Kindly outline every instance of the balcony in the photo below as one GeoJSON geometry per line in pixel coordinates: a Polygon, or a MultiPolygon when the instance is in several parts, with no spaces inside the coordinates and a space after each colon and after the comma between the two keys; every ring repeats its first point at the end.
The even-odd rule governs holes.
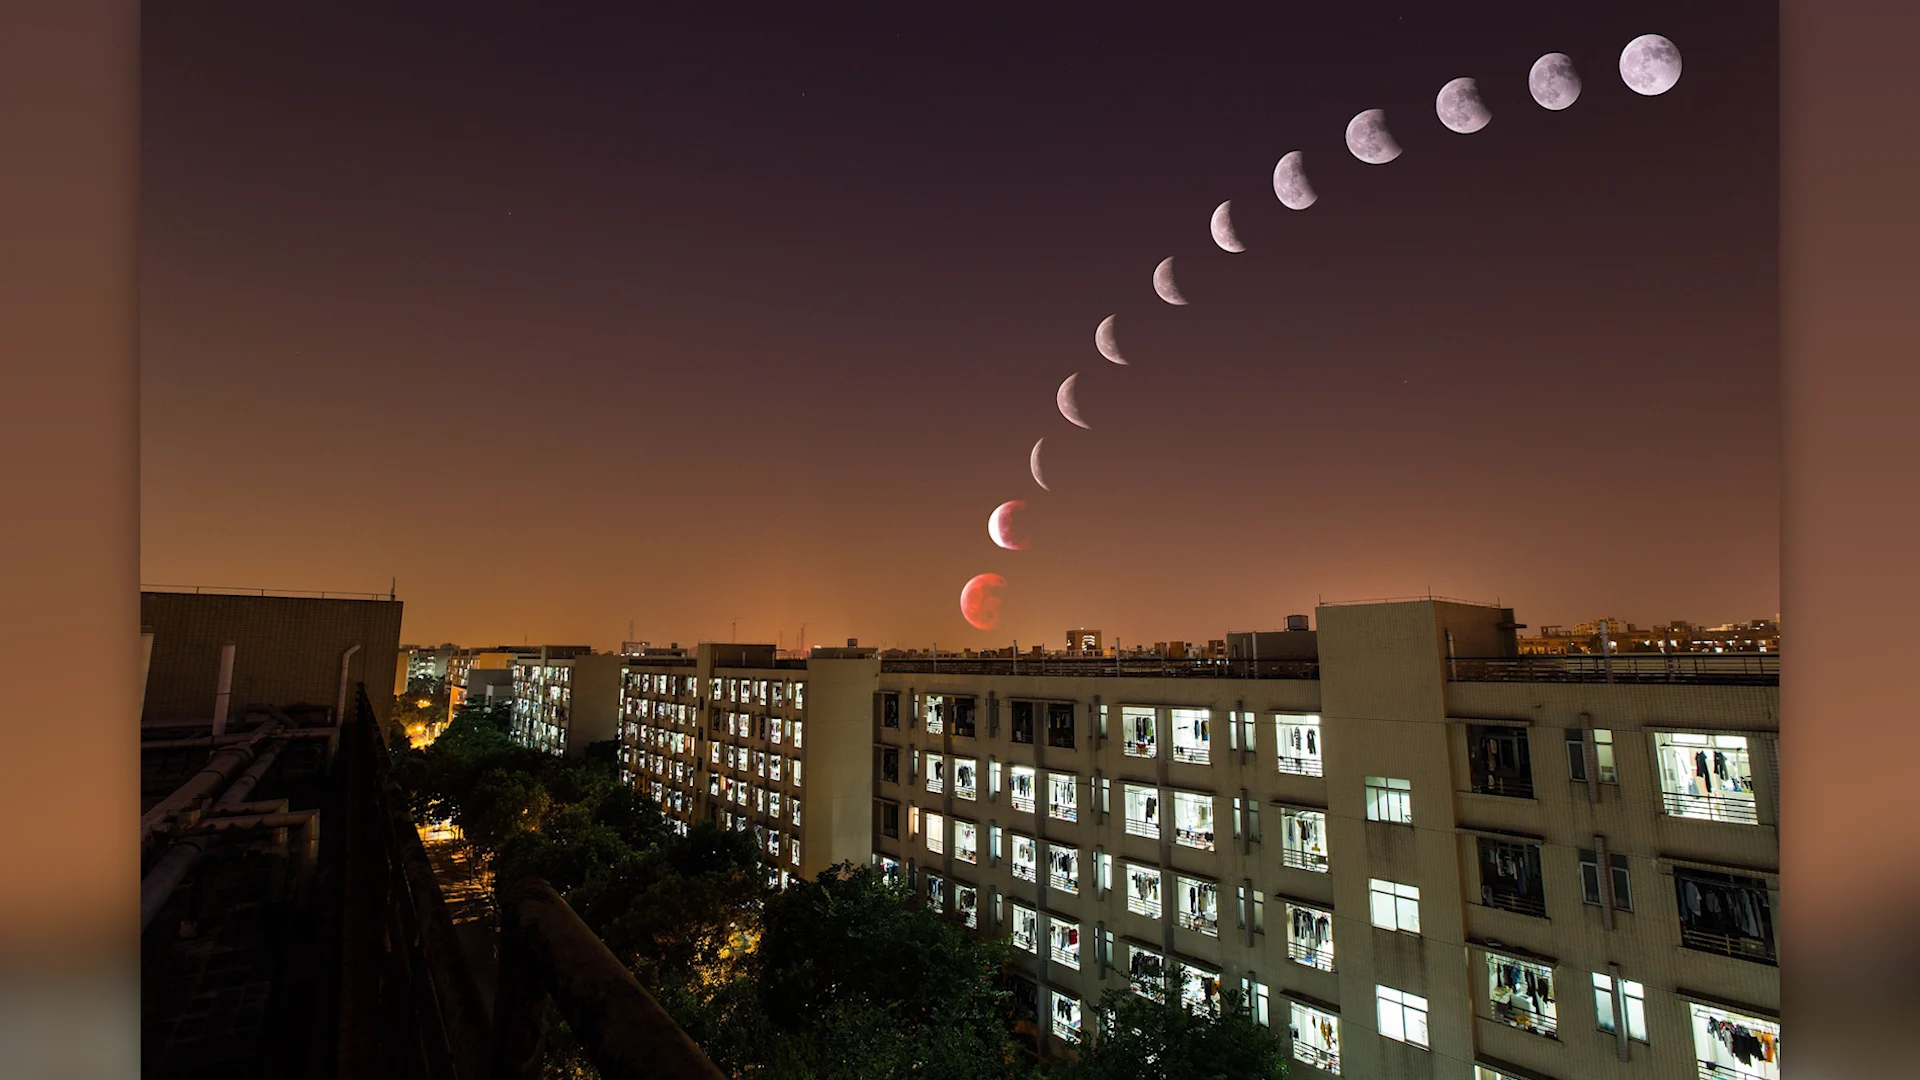
{"type": "Polygon", "coordinates": [[[1296,940],[1288,942],[1288,955],[1291,960],[1299,964],[1330,972],[1335,970],[1331,956],[1328,952],[1324,952],[1305,942],[1296,940]]]}
{"type": "Polygon", "coordinates": [[[1177,913],[1176,922],[1180,928],[1194,931],[1209,936],[1218,937],[1218,920],[1217,915],[1197,914],[1183,911],[1177,913]]]}
{"type": "Polygon", "coordinates": [[[1160,829],[1158,823],[1129,817],[1126,821],[1125,827],[1127,834],[1156,840],[1160,839],[1160,829]]]}
{"type": "Polygon", "coordinates": [[[1293,1044],[1293,1055],[1295,1060],[1330,1073],[1339,1073],[1339,1053],[1317,1047],[1301,1040],[1295,1040],[1293,1044]]]}
{"type": "Polygon", "coordinates": [[[1546,906],[1542,895],[1523,895],[1494,892],[1489,892],[1484,898],[1486,906],[1530,916],[1542,918],[1546,918],[1546,906]]]}
{"type": "Polygon", "coordinates": [[[1017,879],[1031,882],[1037,880],[1036,866],[1031,863],[1016,863],[1012,867],[1013,876],[1017,879]]]}
{"type": "Polygon", "coordinates": [[[1734,654],[1681,654],[1633,653],[1610,655],[1559,655],[1461,659],[1449,660],[1449,680],[1461,682],[1660,683],[1722,685],[1779,686],[1780,656],[1774,653],[1734,654]]]}
{"type": "Polygon", "coordinates": [[[1297,848],[1285,847],[1282,852],[1282,861],[1285,866],[1317,872],[1328,872],[1328,859],[1326,855],[1297,848]]]}
{"type": "Polygon", "coordinates": [[[1323,766],[1322,759],[1315,757],[1291,757],[1283,755],[1277,758],[1279,772],[1283,774],[1309,776],[1323,776],[1323,766]]]}

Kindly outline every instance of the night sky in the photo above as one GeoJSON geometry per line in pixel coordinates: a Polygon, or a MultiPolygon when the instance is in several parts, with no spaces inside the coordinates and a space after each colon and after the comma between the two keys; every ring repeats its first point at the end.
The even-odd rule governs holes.
{"type": "Polygon", "coordinates": [[[1268,627],[1326,601],[1432,593],[1511,604],[1532,626],[1597,617],[1725,621],[1778,610],[1777,28],[1767,4],[1407,5],[1405,18],[1326,3],[1143,19],[1076,5],[980,6],[943,18],[884,5],[726,14],[687,5],[406,5],[150,4],[143,15],[143,581],[381,592],[397,576],[410,641],[617,643],[726,638],[815,643],[1063,644],[1067,627],[1096,626],[1130,644],[1268,627]],[[1642,32],[1669,36],[1685,57],[1680,84],[1658,98],[1631,93],[1616,72],[1620,48],[1642,32]],[[1550,113],[1527,96],[1527,68],[1551,50],[1571,54],[1586,84],[1574,107],[1550,113]],[[1472,136],[1445,130],[1433,110],[1442,83],[1476,77],[1493,122],[1472,136]],[[1361,164],[1343,146],[1348,118],[1381,107],[1405,152],[1389,165],[1361,164]],[[1000,629],[984,634],[961,621],[958,590],[983,570],[1010,580],[1000,629]],[[1032,500],[1032,549],[1005,553],[987,539],[988,512],[1011,497],[1032,500]],[[1295,213],[1273,197],[1275,160],[1303,149],[1319,202],[1295,213]],[[1208,239],[1208,215],[1230,197],[1247,251],[1228,255],[1208,239]],[[1054,388],[1077,370],[1087,432],[1054,411],[1054,388]],[[1161,304],[1149,275],[1170,254],[1190,305],[1161,304]],[[1115,312],[1129,367],[1101,359],[1092,331],[1115,312]],[[1044,435],[1050,495],[1027,476],[1027,450],[1044,435]]]}

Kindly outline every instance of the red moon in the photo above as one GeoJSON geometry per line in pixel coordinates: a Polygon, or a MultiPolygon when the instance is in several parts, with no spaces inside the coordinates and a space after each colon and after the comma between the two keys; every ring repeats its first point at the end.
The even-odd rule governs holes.
{"type": "Polygon", "coordinates": [[[999,625],[1002,593],[1007,585],[1006,578],[994,573],[982,573],[971,578],[961,592],[960,607],[965,620],[976,629],[991,630],[999,625]]]}

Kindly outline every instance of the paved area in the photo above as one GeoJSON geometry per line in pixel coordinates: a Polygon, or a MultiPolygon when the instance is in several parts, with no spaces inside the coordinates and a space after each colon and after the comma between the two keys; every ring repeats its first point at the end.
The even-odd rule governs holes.
{"type": "Polygon", "coordinates": [[[496,937],[497,921],[493,905],[491,876],[475,866],[465,845],[450,830],[419,826],[420,835],[454,924],[455,932],[472,971],[489,1014],[492,1010],[497,979],[496,937]]]}

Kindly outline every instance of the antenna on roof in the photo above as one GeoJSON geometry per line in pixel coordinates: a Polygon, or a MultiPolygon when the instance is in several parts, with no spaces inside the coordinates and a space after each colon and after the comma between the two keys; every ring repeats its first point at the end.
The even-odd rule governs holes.
{"type": "Polygon", "coordinates": [[[390,588],[389,599],[390,601],[396,598],[397,590],[397,576],[390,578],[390,588]]]}

